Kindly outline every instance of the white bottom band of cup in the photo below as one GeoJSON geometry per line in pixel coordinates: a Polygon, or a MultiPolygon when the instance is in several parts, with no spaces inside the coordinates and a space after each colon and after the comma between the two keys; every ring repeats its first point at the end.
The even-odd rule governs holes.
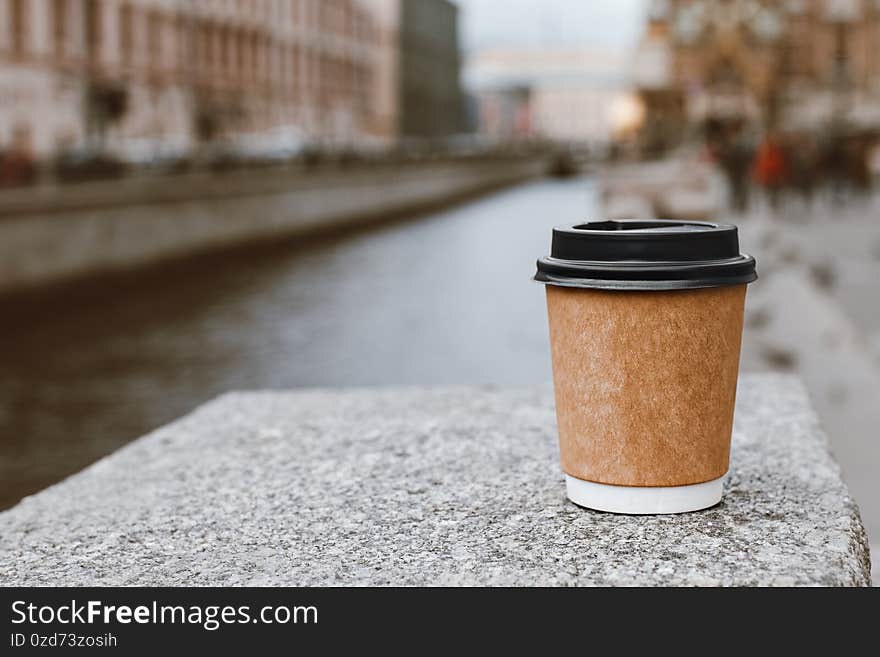
{"type": "Polygon", "coordinates": [[[581,480],[566,474],[567,497],[577,505],[596,510],[622,514],[674,514],[704,509],[719,503],[722,497],[723,476],[713,480],[697,484],[665,487],[640,487],[603,484],[581,480]]]}

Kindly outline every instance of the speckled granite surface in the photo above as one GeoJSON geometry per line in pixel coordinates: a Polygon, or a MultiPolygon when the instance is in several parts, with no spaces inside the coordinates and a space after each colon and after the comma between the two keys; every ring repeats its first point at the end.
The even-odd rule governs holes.
{"type": "Polygon", "coordinates": [[[179,421],[157,431],[60,484],[30,498],[0,516],[0,583],[7,585],[472,585],[868,585],[870,568],[864,530],[801,385],[792,377],[746,375],[740,383],[731,472],[722,504],[704,512],[664,517],[617,516],[583,510],[566,501],[558,464],[551,388],[517,389],[463,387],[236,393],[221,397],[179,421]]]}

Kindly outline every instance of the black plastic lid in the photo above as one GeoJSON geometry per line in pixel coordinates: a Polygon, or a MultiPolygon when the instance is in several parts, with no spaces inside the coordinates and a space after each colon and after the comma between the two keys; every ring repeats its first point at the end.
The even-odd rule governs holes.
{"type": "Polygon", "coordinates": [[[662,290],[716,287],[750,283],[757,278],[755,260],[752,256],[740,253],[736,226],[705,222],[660,220],[650,219],[598,221],[554,228],[550,256],[537,260],[536,281],[559,286],[622,290],[662,290]]]}

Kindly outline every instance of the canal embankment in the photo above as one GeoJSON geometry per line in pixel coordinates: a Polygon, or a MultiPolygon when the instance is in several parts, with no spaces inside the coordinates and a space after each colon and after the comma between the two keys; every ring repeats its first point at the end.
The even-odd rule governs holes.
{"type": "Polygon", "coordinates": [[[275,169],[216,172],[204,171],[172,176],[153,176],[6,191],[0,197],[0,291],[8,291],[90,274],[145,265],[166,259],[275,239],[303,236],[415,214],[544,174],[548,165],[545,158],[532,156],[479,158],[354,166],[334,169],[275,169]]]}

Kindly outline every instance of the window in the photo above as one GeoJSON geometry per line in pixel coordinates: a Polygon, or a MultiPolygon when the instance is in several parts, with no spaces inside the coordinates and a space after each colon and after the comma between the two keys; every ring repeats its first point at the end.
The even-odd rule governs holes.
{"type": "Polygon", "coordinates": [[[53,50],[56,58],[63,59],[66,51],[67,31],[67,0],[53,0],[51,11],[51,22],[52,28],[53,50]]]}
{"type": "Polygon", "coordinates": [[[102,45],[102,22],[101,5],[98,0],[87,0],[85,7],[86,46],[89,59],[93,61],[99,58],[102,45]]]}
{"type": "Polygon", "coordinates": [[[353,31],[353,15],[354,7],[347,1],[342,7],[343,14],[342,23],[342,31],[346,38],[351,38],[353,31]]]}
{"type": "MultiPolygon", "coordinates": [[[[130,66],[133,60],[134,44],[134,20],[132,7],[127,4],[121,5],[119,17],[120,43],[121,56],[123,64],[130,66]]],[[[61,0],[62,4],[67,0],[61,0]]]]}
{"type": "Polygon", "coordinates": [[[209,28],[205,23],[200,21],[196,26],[195,38],[196,44],[196,55],[197,67],[203,72],[207,70],[209,66],[210,55],[209,50],[209,28]]]}
{"type": "Polygon", "coordinates": [[[258,79],[261,66],[261,46],[258,34],[255,32],[252,33],[250,38],[251,44],[251,63],[252,69],[251,74],[254,79],[258,79]]]}
{"type": "Polygon", "coordinates": [[[29,28],[28,4],[28,0],[12,0],[10,8],[11,12],[12,50],[15,55],[20,56],[24,54],[26,49],[28,26],[29,28]]]}
{"type": "Polygon", "coordinates": [[[232,75],[234,67],[233,61],[234,45],[234,34],[231,28],[225,26],[222,31],[221,57],[223,73],[228,76],[232,75]]]}
{"type": "Polygon", "coordinates": [[[289,91],[292,86],[292,77],[291,73],[292,69],[292,48],[282,43],[277,46],[278,58],[278,73],[280,77],[280,85],[285,91],[289,91]]]}
{"type": "Polygon", "coordinates": [[[237,65],[237,72],[239,77],[246,77],[248,72],[248,58],[247,35],[244,31],[240,30],[236,34],[236,50],[238,62],[237,65]]]}
{"type": "Polygon", "coordinates": [[[156,69],[161,68],[162,52],[162,17],[157,13],[152,13],[148,16],[147,23],[147,41],[151,67],[156,69]]]}
{"type": "Polygon", "coordinates": [[[214,69],[218,66],[218,45],[216,36],[217,32],[216,27],[210,23],[206,23],[203,28],[203,41],[204,39],[203,54],[204,58],[203,63],[203,70],[213,77],[214,73],[214,69]]]}

